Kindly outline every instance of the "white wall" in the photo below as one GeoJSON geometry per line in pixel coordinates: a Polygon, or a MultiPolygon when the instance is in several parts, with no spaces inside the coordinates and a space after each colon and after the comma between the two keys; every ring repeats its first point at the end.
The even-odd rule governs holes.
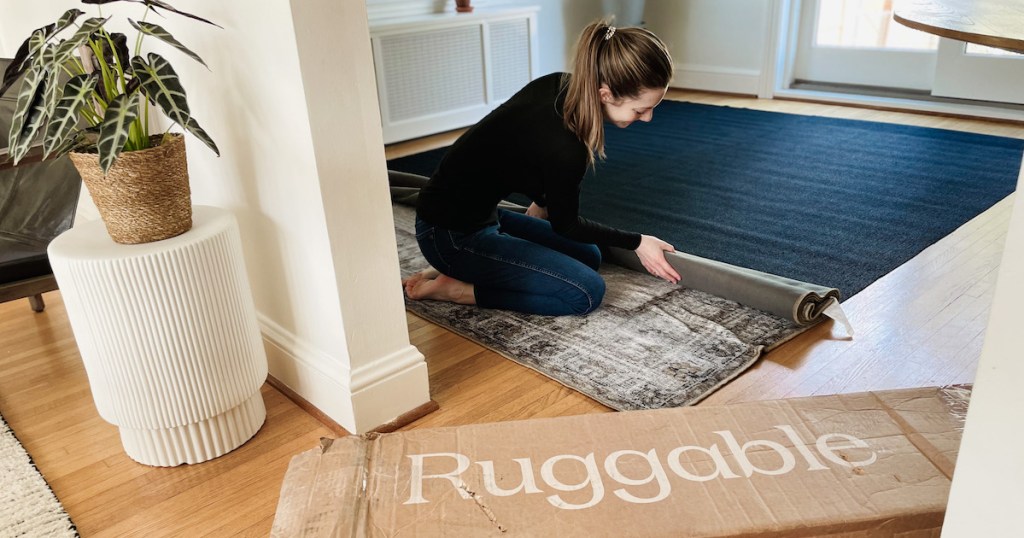
{"type": "Polygon", "coordinates": [[[648,27],[668,44],[676,67],[673,87],[756,95],[760,89],[767,43],[770,39],[772,1],[765,0],[647,0],[644,17],[648,27]]]}
{"type": "Polygon", "coordinates": [[[1024,460],[1021,449],[1024,444],[1024,394],[1019,387],[1024,375],[1024,365],[1020,351],[1020,305],[1024,303],[1024,195],[1024,168],[1017,183],[1017,193],[983,348],[952,485],[943,531],[944,537],[1009,536],[1024,536],[1024,520],[1019,512],[1024,503],[1024,460]]]}
{"type": "MultiPolygon", "coordinates": [[[[228,208],[239,218],[250,279],[268,348],[271,373],[350,431],[365,431],[429,401],[424,358],[408,342],[400,285],[364,5],[357,2],[302,1],[299,22],[293,21],[293,5],[287,0],[263,0],[257,9],[242,9],[235,3],[180,0],[174,6],[211,19],[225,28],[217,29],[170,14],[159,23],[206,60],[209,71],[173,50],[153,46],[174,64],[189,95],[193,114],[220,146],[222,156],[218,159],[200,142],[186,136],[193,202],[228,208]],[[398,387],[394,394],[377,400],[372,394],[387,386],[398,387]],[[314,39],[329,40],[322,49],[311,48],[314,39]],[[301,27],[302,39],[297,40],[295,27],[301,27]]],[[[1,55],[13,56],[22,35],[57,18],[70,4],[62,0],[0,1],[1,55]]],[[[125,12],[141,17],[142,6],[129,5],[130,10],[104,8],[104,14],[125,12]]]]}

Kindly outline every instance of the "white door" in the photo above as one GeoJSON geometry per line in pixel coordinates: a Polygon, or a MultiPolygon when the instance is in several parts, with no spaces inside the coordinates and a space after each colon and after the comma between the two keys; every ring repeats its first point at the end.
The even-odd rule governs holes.
{"type": "Polygon", "coordinates": [[[940,42],[932,94],[938,96],[1008,103],[1024,104],[1024,55],[998,49],[942,38],[940,42]]]}
{"type": "Polygon", "coordinates": [[[886,87],[928,91],[932,88],[936,63],[937,37],[908,28],[892,20],[892,0],[805,0],[797,2],[799,11],[798,37],[793,69],[793,79],[806,81],[886,87]]]}
{"type": "Polygon", "coordinates": [[[936,96],[1004,103],[1024,104],[1024,55],[943,38],[906,27],[892,19],[893,0],[794,0],[794,8],[799,10],[798,36],[793,67],[793,80],[858,85],[924,91],[936,96]]]}

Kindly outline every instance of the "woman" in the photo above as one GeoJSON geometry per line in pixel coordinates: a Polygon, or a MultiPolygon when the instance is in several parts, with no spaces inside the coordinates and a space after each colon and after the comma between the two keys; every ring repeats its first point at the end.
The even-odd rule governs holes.
{"type": "Polygon", "coordinates": [[[597,21],[584,29],[577,44],[573,75],[555,73],[534,80],[465,133],[451,147],[427,185],[421,190],[417,207],[416,236],[423,255],[433,268],[403,281],[407,296],[413,300],[430,299],[545,315],[587,314],[599,306],[606,287],[597,272],[602,257],[598,245],[633,249],[650,273],[676,284],[680,277],[664,258],[664,251],[675,251],[671,245],[652,236],[611,228],[578,216],[580,186],[586,170],[604,156],[604,120],[622,129],[637,120],[647,122],[664,96],[672,74],[672,60],[662,40],[642,28],[618,28],[597,21]],[[496,208],[512,192],[525,194],[533,201],[525,215],[496,208]]]}

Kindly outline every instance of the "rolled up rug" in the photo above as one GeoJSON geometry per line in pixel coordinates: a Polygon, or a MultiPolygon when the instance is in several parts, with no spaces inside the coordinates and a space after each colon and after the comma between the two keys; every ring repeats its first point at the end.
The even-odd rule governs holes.
{"type": "MultiPolygon", "coordinates": [[[[825,309],[839,300],[839,289],[799,281],[680,252],[667,252],[666,259],[680,275],[679,285],[711,294],[788,319],[801,326],[813,324],[820,321],[825,309]]],[[[606,261],[641,272],[647,272],[633,251],[612,247],[609,251],[610,257],[606,261]]]]}

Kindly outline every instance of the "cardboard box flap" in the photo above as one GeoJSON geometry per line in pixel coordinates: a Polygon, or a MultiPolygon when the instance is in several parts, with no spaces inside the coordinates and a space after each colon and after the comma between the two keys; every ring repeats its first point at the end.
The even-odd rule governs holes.
{"type": "Polygon", "coordinates": [[[367,464],[367,442],[363,437],[351,436],[334,440],[323,438],[320,447],[299,454],[291,460],[281,492],[272,536],[357,536],[359,531],[357,523],[364,521],[365,512],[367,464]]]}
{"type": "Polygon", "coordinates": [[[932,535],[941,525],[963,419],[942,389],[930,388],[663,410],[628,412],[408,431],[365,438],[349,437],[296,456],[284,480],[273,536],[803,536],[932,535]]]}

